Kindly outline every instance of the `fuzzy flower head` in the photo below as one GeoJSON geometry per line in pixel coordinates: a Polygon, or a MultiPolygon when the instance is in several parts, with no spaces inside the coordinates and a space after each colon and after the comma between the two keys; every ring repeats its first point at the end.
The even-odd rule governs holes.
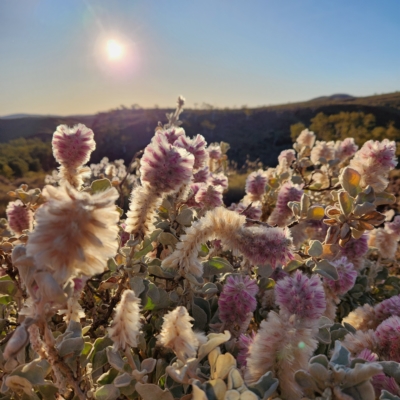
{"type": "Polygon", "coordinates": [[[210,144],[207,149],[210,158],[215,160],[219,160],[222,156],[222,152],[221,148],[219,144],[210,144]]]}
{"type": "Polygon", "coordinates": [[[284,227],[292,216],[292,210],[288,206],[289,201],[300,201],[303,191],[296,185],[294,185],[290,182],[284,183],[279,191],[277,200],[276,205],[268,220],[269,224],[273,225],[277,225],[281,227],[284,227]]]}
{"type": "Polygon", "coordinates": [[[206,149],[207,144],[204,137],[198,134],[192,140],[186,136],[182,135],[174,142],[174,146],[186,149],[190,154],[193,154],[194,158],[194,162],[193,169],[196,170],[203,168],[208,164],[209,155],[206,149]]]}
{"type": "Polygon", "coordinates": [[[52,270],[54,279],[59,283],[63,283],[69,278],[80,274],[91,276],[104,271],[108,259],[116,254],[118,247],[118,226],[119,214],[115,207],[115,201],[119,196],[115,188],[91,195],[85,192],[80,192],[69,186],[65,185],[57,188],[50,186],[46,186],[42,193],[47,202],[37,210],[35,215],[36,225],[34,230],[29,236],[26,253],[34,258],[36,265],[45,266],[52,270]]]}
{"type": "Polygon", "coordinates": [[[285,311],[291,315],[294,314],[303,319],[317,320],[322,316],[326,308],[326,301],[323,286],[321,280],[318,275],[312,275],[310,278],[301,272],[297,270],[294,274],[283,279],[277,282],[275,289],[276,303],[280,306],[281,310],[285,311]]]}
{"type": "Polygon", "coordinates": [[[193,182],[196,183],[207,183],[210,177],[210,172],[208,167],[204,167],[206,168],[201,169],[193,174],[193,182]]]}
{"type": "Polygon", "coordinates": [[[53,135],[52,144],[54,157],[55,157],[58,163],[68,168],[77,168],[88,162],[91,152],[95,150],[96,146],[93,131],[82,124],[79,124],[70,129],[67,125],[59,125],[53,135]]]}
{"type": "Polygon", "coordinates": [[[199,204],[201,208],[210,209],[220,206],[223,204],[222,188],[220,186],[204,185],[203,183],[200,187],[195,196],[195,200],[197,204],[199,204]]]}
{"type": "Polygon", "coordinates": [[[7,207],[6,212],[7,217],[9,226],[13,232],[20,236],[24,230],[32,230],[33,224],[33,214],[31,210],[23,204],[20,200],[15,200],[17,201],[10,202],[7,207]]]}
{"type": "Polygon", "coordinates": [[[314,133],[315,132],[310,131],[307,129],[306,129],[302,131],[298,137],[297,137],[296,142],[300,147],[300,148],[304,147],[308,146],[306,147],[312,148],[314,145],[316,137],[314,133]]]}
{"type": "Polygon", "coordinates": [[[166,130],[157,130],[156,134],[158,132],[159,132],[163,134],[167,139],[167,140],[172,146],[181,136],[185,136],[185,132],[183,128],[178,127],[174,127],[166,130]]]}
{"type": "Polygon", "coordinates": [[[241,334],[239,337],[238,343],[239,351],[237,357],[237,361],[240,367],[246,367],[247,363],[247,359],[249,355],[249,349],[254,340],[254,339],[256,335],[254,331],[252,331],[250,335],[241,334]]]}
{"type": "Polygon", "coordinates": [[[389,233],[400,239],[400,215],[397,215],[392,222],[386,222],[385,225],[385,230],[389,233]]]}
{"type": "Polygon", "coordinates": [[[335,145],[335,158],[337,158],[343,161],[351,157],[357,152],[358,148],[358,147],[355,143],[354,138],[347,138],[342,141],[337,141],[335,145]]]}
{"type": "Polygon", "coordinates": [[[261,198],[265,191],[265,187],[268,181],[268,178],[263,170],[260,169],[260,170],[252,172],[253,173],[249,174],[246,180],[246,185],[245,187],[246,193],[258,198],[261,198]]]}
{"type": "Polygon", "coordinates": [[[360,184],[364,187],[369,185],[379,192],[384,190],[388,184],[387,174],[397,165],[396,150],[396,143],[385,138],[382,142],[369,140],[365,143],[350,162],[350,167],[359,172],[361,176],[361,180],[360,184]]]}
{"type": "Polygon", "coordinates": [[[374,307],[375,309],[375,315],[377,320],[383,321],[388,318],[392,316],[396,316],[400,317],[400,295],[396,295],[379,303],[374,307]]]}
{"type": "Polygon", "coordinates": [[[311,154],[310,157],[311,161],[315,164],[319,164],[321,158],[327,161],[332,160],[335,158],[335,153],[334,142],[316,141],[315,147],[311,150],[311,154]]]}
{"type": "MultiPolygon", "coordinates": [[[[227,279],[218,301],[219,311],[219,317],[222,322],[229,324],[236,323],[240,325],[247,321],[249,313],[253,313],[257,306],[257,302],[255,297],[258,292],[258,286],[256,280],[252,280],[249,276],[244,276],[240,275],[236,276],[230,275],[227,279]]],[[[247,325],[246,327],[243,329],[247,329],[247,325]]]]}
{"type": "Polygon", "coordinates": [[[263,265],[270,264],[274,268],[279,264],[283,265],[290,260],[293,259],[292,248],[292,241],[290,236],[290,232],[288,229],[272,228],[256,225],[258,226],[242,227],[237,234],[237,247],[239,251],[255,265],[263,265]]]}
{"type": "Polygon", "coordinates": [[[365,234],[358,239],[352,238],[346,243],[344,247],[341,247],[341,252],[343,256],[347,257],[349,261],[351,261],[357,268],[357,261],[361,260],[367,253],[369,249],[368,242],[368,236],[369,235],[365,234]]]}
{"type": "Polygon", "coordinates": [[[194,160],[194,156],[184,149],[173,146],[169,143],[166,136],[162,132],[157,132],[153,138],[151,143],[145,148],[144,154],[141,160],[141,181],[143,185],[148,185],[155,191],[159,193],[168,193],[176,191],[183,185],[188,183],[192,176],[194,160]]]}
{"type": "Polygon", "coordinates": [[[125,290],[122,295],[120,302],[116,308],[113,321],[108,331],[109,336],[114,343],[114,350],[116,351],[119,349],[125,350],[126,346],[137,347],[138,343],[138,337],[141,326],[140,319],[140,304],[141,300],[135,295],[134,291],[130,290],[125,290]]]}
{"type": "Polygon", "coordinates": [[[379,353],[383,355],[384,359],[392,361],[400,362],[400,317],[396,316],[392,316],[381,323],[377,328],[375,333],[379,346],[379,353]]]}
{"type": "Polygon", "coordinates": [[[228,180],[227,176],[223,173],[217,173],[219,174],[212,173],[211,176],[210,180],[212,185],[222,187],[224,190],[228,188],[228,180]]]}
{"type": "Polygon", "coordinates": [[[283,167],[289,167],[291,164],[296,158],[296,154],[294,150],[290,149],[286,150],[283,150],[278,157],[278,161],[280,166],[283,167]]]}
{"type": "Polygon", "coordinates": [[[354,286],[357,276],[357,272],[354,268],[354,266],[346,257],[342,257],[337,260],[332,262],[332,265],[335,266],[338,274],[338,280],[335,281],[327,278],[323,278],[325,283],[331,289],[334,294],[339,295],[343,295],[347,293],[354,286]]]}
{"type": "Polygon", "coordinates": [[[180,306],[164,315],[164,320],[159,338],[159,342],[165,347],[171,348],[174,352],[179,360],[185,363],[189,359],[196,357],[197,349],[199,345],[199,340],[193,331],[191,322],[193,319],[188,313],[187,308],[180,306]]]}

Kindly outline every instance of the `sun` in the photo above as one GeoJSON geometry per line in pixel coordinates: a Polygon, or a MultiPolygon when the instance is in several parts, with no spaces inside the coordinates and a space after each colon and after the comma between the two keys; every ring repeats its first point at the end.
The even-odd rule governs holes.
{"type": "Polygon", "coordinates": [[[110,60],[116,60],[120,59],[123,55],[124,49],[121,43],[118,42],[114,40],[108,40],[107,45],[107,52],[110,60]]]}

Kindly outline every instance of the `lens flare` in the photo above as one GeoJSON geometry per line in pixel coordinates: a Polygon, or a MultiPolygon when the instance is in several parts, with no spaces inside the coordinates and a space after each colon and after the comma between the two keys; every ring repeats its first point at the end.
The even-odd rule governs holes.
{"type": "Polygon", "coordinates": [[[120,59],[123,55],[124,50],[122,45],[118,42],[114,40],[109,40],[107,43],[107,52],[110,60],[116,60],[120,59]]]}

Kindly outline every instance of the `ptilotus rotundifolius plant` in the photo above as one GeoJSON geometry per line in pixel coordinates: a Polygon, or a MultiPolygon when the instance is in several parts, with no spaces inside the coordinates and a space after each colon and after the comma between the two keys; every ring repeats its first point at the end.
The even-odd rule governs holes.
{"type": "Polygon", "coordinates": [[[366,139],[365,144],[349,139],[327,141],[305,128],[295,140],[293,148],[282,150],[274,166],[265,167],[259,162],[248,162],[239,172],[229,160],[229,144],[222,142],[210,142],[208,132],[188,134],[182,127],[183,97],[179,97],[176,110],[167,114],[167,123],[155,126],[154,136],[141,152],[125,155],[132,161],[103,159],[87,166],[96,144],[96,129],[79,124],[74,127],[58,126],[53,136],[53,152],[60,169],[47,175],[45,188],[29,188],[26,184],[9,193],[11,200],[0,223],[0,399],[216,400],[275,399],[289,400],[314,399],[349,400],[400,399],[400,294],[399,259],[400,219],[397,200],[388,187],[391,172],[397,164],[395,141],[366,139]],[[242,182],[242,192],[231,205],[232,183],[242,182]]]}

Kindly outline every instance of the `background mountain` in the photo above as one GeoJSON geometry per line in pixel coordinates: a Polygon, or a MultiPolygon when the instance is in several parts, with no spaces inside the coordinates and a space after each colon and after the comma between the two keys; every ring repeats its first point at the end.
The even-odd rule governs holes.
{"type": "MultiPolygon", "coordinates": [[[[356,136],[366,126],[363,135],[376,135],[379,127],[381,136],[388,133],[387,128],[391,126],[393,139],[400,141],[400,109],[400,92],[359,98],[344,94],[320,97],[307,101],[259,108],[219,109],[209,106],[203,110],[186,109],[182,115],[183,126],[188,134],[192,136],[198,133],[203,134],[208,142],[225,141],[232,145],[228,156],[242,165],[248,156],[252,160],[259,158],[265,165],[275,165],[277,157],[280,151],[291,146],[291,129],[296,134],[298,130],[311,125],[314,118],[318,115],[316,127],[329,123],[333,136],[342,136],[349,132],[356,136]],[[353,124],[350,130],[343,130],[343,124],[353,124]],[[338,123],[336,118],[328,120],[329,116],[340,115],[338,123]],[[321,112],[326,117],[321,120],[321,112]]],[[[0,119],[0,142],[9,142],[19,138],[29,139],[38,138],[41,142],[50,143],[52,135],[57,125],[62,124],[72,125],[81,122],[94,130],[97,147],[92,156],[91,162],[98,162],[104,155],[112,159],[124,158],[127,162],[135,152],[145,147],[149,142],[159,121],[165,122],[168,109],[142,109],[138,107],[128,108],[121,106],[120,108],[92,115],[60,117],[56,116],[32,116],[19,114],[0,119]]]]}

